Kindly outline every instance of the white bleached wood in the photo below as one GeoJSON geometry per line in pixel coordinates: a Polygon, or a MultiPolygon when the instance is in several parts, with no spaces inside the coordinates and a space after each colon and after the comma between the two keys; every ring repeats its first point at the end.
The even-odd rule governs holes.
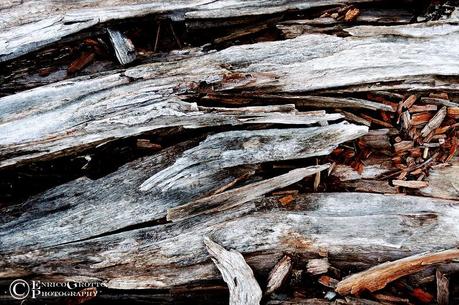
{"type": "Polygon", "coordinates": [[[178,183],[175,179],[183,177],[192,177],[199,173],[202,166],[206,166],[209,170],[213,168],[226,168],[244,164],[254,164],[267,161],[296,159],[329,154],[339,144],[360,137],[368,132],[368,128],[364,126],[358,126],[345,122],[328,126],[297,129],[275,129],[251,131],[233,131],[216,134],[209,137],[197,147],[186,152],[183,157],[177,160],[174,165],[152,176],[140,185],[140,190],[148,191],[154,187],[164,191],[169,189],[178,183]]]}
{"type": "MultiPolygon", "coordinates": [[[[327,252],[330,263],[336,267],[357,265],[361,267],[363,262],[368,266],[390,260],[394,260],[422,252],[456,247],[459,234],[457,223],[459,207],[454,201],[399,195],[383,195],[364,193],[316,193],[298,196],[290,210],[280,209],[277,197],[262,199],[240,206],[244,209],[227,211],[219,214],[200,217],[199,221],[187,221],[170,224],[163,224],[109,235],[78,242],[64,243],[48,247],[40,240],[34,250],[10,252],[11,248],[2,244],[0,254],[0,278],[7,278],[37,274],[42,281],[46,279],[98,279],[106,282],[108,287],[125,289],[146,288],[166,288],[219,278],[210,261],[202,240],[203,236],[209,236],[221,245],[242,253],[255,272],[268,272],[283,255],[290,253],[298,257],[318,257],[319,253],[327,252]]],[[[80,227],[73,226],[66,228],[55,227],[55,234],[50,237],[59,243],[61,234],[67,231],[77,233],[80,227]]],[[[108,217],[103,209],[99,209],[100,219],[108,217]]]]}
{"type": "Polygon", "coordinates": [[[177,221],[203,214],[207,214],[225,210],[255,199],[263,195],[276,189],[282,188],[295,183],[307,176],[313,175],[329,168],[329,164],[307,167],[293,170],[285,174],[251,184],[214,195],[173,208],[169,209],[167,213],[167,219],[171,221],[177,221]]]}
{"type": "Polygon", "coordinates": [[[205,237],[204,242],[208,251],[212,258],[212,260],[219,270],[222,275],[223,279],[228,285],[230,296],[229,305],[259,305],[262,297],[262,292],[260,287],[254,276],[252,269],[246,263],[243,256],[238,252],[233,250],[228,251],[207,237],[205,237]]]}
{"type": "Polygon", "coordinates": [[[22,215],[8,218],[8,213],[2,213],[5,219],[0,228],[0,243],[3,249],[33,248],[42,245],[53,245],[57,243],[70,242],[92,237],[138,224],[155,221],[165,217],[167,209],[179,206],[207,196],[241,176],[253,171],[259,163],[289,159],[289,160],[327,154],[338,144],[355,138],[366,133],[367,128],[344,123],[340,123],[322,127],[315,127],[300,129],[273,129],[223,132],[210,136],[198,146],[183,151],[185,144],[164,151],[157,155],[129,163],[114,173],[94,181],[87,178],[82,178],[56,187],[26,201],[23,205],[22,215]],[[148,192],[139,190],[140,185],[145,185],[146,180],[150,188],[148,192]],[[59,239],[52,238],[56,233],[60,229],[59,239]]]}

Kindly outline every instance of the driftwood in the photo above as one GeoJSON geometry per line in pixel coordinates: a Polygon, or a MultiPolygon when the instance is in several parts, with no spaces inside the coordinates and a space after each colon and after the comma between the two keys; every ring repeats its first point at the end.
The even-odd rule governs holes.
{"type": "MultiPolygon", "coordinates": [[[[219,215],[202,216],[197,219],[171,224],[159,224],[155,226],[108,235],[77,242],[65,243],[57,235],[56,246],[47,246],[42,240],[30,251],[1,254],[2,277],[9,277],[39,274],[41,279],[88,279],[105,281],[109,287],[126,289],[139,288],[168,288],[193,282],[215,279],[218,275],[208,262],[208,256],[202,241],[204,236],[209,236],[224,247],[229,247],[245,255],[248,264],[257,272],[264,270],[268,273],[284,252],[313,258],[320,253],[328,253],[329,262],[337,266],[359,266],[364,261],[370,264],[383,260],[392,260],[433,249],[454,247],[456,243],[457,228],[455,222],[459,209],[452,201],[407,196],[360,193],[325,193],[307,195],[296,198],[295,205],[289,210],[280,210],[276,198],[261,199],[248,203],[236,210],[231,210],[219,215]],[[276,210],[262,208],[275,204],[276,210]],[[259,212],[246,214],[260,208],[259,212]]],[[[2,249],[13,249],[8,247],[2,245],[2,249]]]]}
{"type": "MultiPolygon", "coordinates": [[[[0,3],[0,219],[0,287],[6,291],[11,279],[104,283],[104,287],[97,299],[42,300],[67,304],[102,301],[111,304],[133,301],[151,304],[228,304],[241,304],[269,304],[372,305],[436,303],[444,305],[457,303],[457,247],[459,206],[457,152],[458,143],[459,11],[452,1],[433,2],[353,0],[211,1],[107,0],[89,1],[7,0],[0,3]]],[[[0,295],[0,302],[12,300],[0,295]]]]}
{"type": "MultiPolygon", "coordinates": [[[[298,129],[283,129],[244,131],[233,131],[217,134],[209,137],[199,145],[186,151],[172,165],[167,166],[180,151],[181,147],[164,152],[156,156],[129,164],[113,174],[96,181],[84,178],[62,185],[24,203],[23,214],[19,216],[16,210],[2,215],[3,221],[0,240],[3,249],[11,249],[41,245],[53,245],[64,242],[70,242],[92,237],[137,224],[158,220],[166,216],[167,209],[181,205],[217,190],[241,176],[253,171],[252,165],[262,162],[303,158],[328,154],[339,143],[353,139],[366,133],[367,127],[341,123],[327,126],[298,129]],[[54,239],[57,228],[62,228],[58,239],[54,239]],[[101,210],[105,211],[103,218],[97,213],[101,210]],[[80,229],[77,233],[72,228],[79,225],[80,229]],[[55,226],[50,228],[49,224],[54,222],[55,226]],[[318,145],[312,146],[312,141],[318,145]],[[36,217],[43,214],[43,218],[36,217]]],[[[308,175],[327,168],[322,166],[312,169],[299,170],[258,184],[259,191],[249,195],[252,199],[271,190],[291,184],[308,175]]],[[[230,207],[245,200],[242,192],[239,199],[231,195],[227,203],[230,207]]],[[[220,198],[220,202],[224,203],[227,192],[200,200],[211,202],[216,198],[220,198]]],[[[230,195],[235,191],[228,191],[230,195]]]]}
{"type": "MultiPolygon", "coordinates": [[[[161,128],[179,126],[194,128],[226,124],[230,125],[270,121],[262,118],[244,121],[244,117],[224,117],[201,113],[195,104],[179,100],[178,95],[195,92],[200,82],[218,88],[216,92],[227,92],[233,90],[257,90],[257,94],[276,91],[290,93],[342,87],[354,87],[360,84],[380,84],[409,79],[411,88],[415,87],[420,76],[420,88],[424,88],[422,75],[455,76],[459,70],[455,44],[458,26],[433,24],[426,29],[406,26],[403,30],[407,34],[394,41],[388,41],[382,36],[371,36],[342,38],[325,35],[307,35],[286,41],[233,47],[205,56],[167,63],[158,63],[135,67],[114,74],[93,78],[83,77],[34,89],[9,96],[0,99],[0,133],[7,135],[0,141],[2,160],[0,166],[9,166],[29,160],[46,159],[80,151],[117,138],[131,136],[161,128]],[[438,61],[425,60],[437,46],[442,46],[436,53],[438,61]],[[403,66],[404,70],[394,69],[374,69],[374,67],[383,67],[389,64],[403,66]],[[410,33],[426,33],[424,39],[408,37],[410,33]],[[311,51],[303,52],[303,45],[315,46],[311,51]],[[135,112],[130,111],[130,107],[137,107],[135,112]],[[331,55],[337,48],[342,51],[331,55]],[[28,128],[34,125],[34,133],[28,128]],[[269,54],[278,54],[274,58],[269,54]]],[[[372,90],[382,87],[371,85],[372,90]]],[[[298,119],[299,124],[307,123],[298,119]]],[[[435,88],[447,88],[442,85],[435,88]]]]}
{"type": "Polygon", "coordinates": [[[431,170],[428,178],[429,186],[420,190],[423,195],[441,198],[450,199],[459,199],[459,187],[458,183],[459,179],[459,167],[458,160],[454,159],[451,166],[444,167],[431,170]]]}

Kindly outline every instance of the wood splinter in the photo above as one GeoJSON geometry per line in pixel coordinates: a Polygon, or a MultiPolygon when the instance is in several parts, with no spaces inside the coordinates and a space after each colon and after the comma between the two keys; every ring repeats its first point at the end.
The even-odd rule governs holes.
{"type": "Polygon", "coordinates": [[[274,292],[282,286],[291,270],[292,266],[292,261],[290,257],[288,256],[284,256],[274,267],[271,271],[268,278],[268,283],[266,289],[265,295],[268,295],[274,292]]]}
{"type": "Polygon", "coordinates": [[[124,65],[128,64],[132,62],[136,59],[136,55],[135,48],[131,40],[125,36],[125,35],[118,31],[110,29],[107,30],[109,37],[114,49],[116,57],[120,63],[120,64],[124,65]]]}
{"type": "Polygon", "coordinates": [[[207,250],[212,257],[212,260],[221,273],[224,281],[227,283],[230,295],[229,302],[230,305],[259,305],[262,297],[262,291],[258,283],[255,278],[252,270],[240,253],[234,250],[228,251],[218,244],[214,242],[208,237],[204,237],[204,243],[206,246],[207,250]]]}
{"type": "Polygon", "coordinates": [[[384,288],[387,284],[396,280],[404,276],[418,272],[434,264],[449,262],[453,260],[459,259],[459,249],[456,248],[432,253],[425,253],[412,256],[397,260],[384,263],[371,268],[365,271],[351,275],[338,283],[336,290],[341,295],[353,294],[355,295],[365,291],[373,292],[384,288]]]}

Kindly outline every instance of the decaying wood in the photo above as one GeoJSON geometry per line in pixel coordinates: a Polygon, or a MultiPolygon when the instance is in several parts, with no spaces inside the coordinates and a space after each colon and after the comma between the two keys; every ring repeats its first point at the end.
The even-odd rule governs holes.
{"type": "MultiPolygon", "coordinates": [[[[459,208],[453,201],[400,195],[381,195],[365,193],[314,193],[295,197],[295,205],[282,211],[276,197],[261,199],[245,204],[236,210],[231,210],[215,215],[201,216],[199,220],[157,225],[68,243],[62,241],[61,236],[66,230],[79,235],[74,226],[64,227],[55,225],[51,228],[53,241],[47,243],[38,236],[45,231],[35,233],[37,241],[32,250],[14,251],[13,244],[22,242],[14,238],[14,243],[2,235],[1,276],[3,278],[38,274],[41,280],[50,279],[88,279],[105,281],[110,288],[167,288],[194,282],[216,279],[218,275],[212,268],[202,241],[203,236],[209,236],[224,247],[229,247],[245,255],[246,260],[256,272],[269,271],[285,253],[307,257],[315,256],[326,251],[331,265],[340,266],[362,265],[362,260],[371,265],[378,262],[397,259],[418,253],[441,248],[450,248],[456,246],[459,232],[456,222],[459,212],[459,208]],[[272,211],[270,205],[276,208],[272,211]]],[[[97,220],[108,217],[105,212],[97,220]]],[[[85,226],[76,226],[81,230],[85,226]]]]}
{"type": "Polygon", "coordinates": [[[450,199],[459,199],[459,161],[456,157],[452,162],[451,166],[437,168],[430,170],[429,175],[427,179],[429,186],[420,190],[423,195],[441,198],[450,199]]]}
{"type": "Polygon", "coordinates": [[[131,41],[119,31],[109,29],[107,30],[114,49],[116,57],[121,64],[124,65],[128,64],[135,60],[136,57],[135,52],[135,48],[131,41]]]}
{"type": "Polygon", "coordinates": [[[327,126],[298,129],[270,129],[255,131],[236,131],[221,133],[209,137],[197,147],[189,151],[172,166],[151,177],[141,184],[140,190],[148,191],[154,187],[161,190],[165,190],[180,182],[181,177],[183,181],[189,184],[189,180],[183,180],[184,177],[192,177],[200,173],[204,166],[210,169],[226,168],[244,164],[252,164],[269,161],[298,159],[329,154],[339,144],[364,135],[367,131],[367,127],[344,123],[340,123],[327,126]],[[240,144],[234,146],[235,142],[240,144]]]}
{"type": "Polygon", "coordinates": [[[343,295],[350,294],[358,294],[366,290],[373,292],[382,289],[389,283],[403,276],[417,272],[431,265],[437,264],[459,259],[459,249],[452,249],[438,252],[421,254],[404,258],[396,261],[388,262],[379,265],[362,272],[352,275],[338,283],[336,290],[339,293],[343,295]]]}
{"type": "MultiPolygon", "coordinates": [[[[403,33],[422,32],[424,39],[402,36],[395,40],[388,40],[383,36],[347,37],[343,38],[326,35],[306,35],[290,40],[231,47],[218,52],[174,62],[149,64],[98,77],[81,77],[18,93],[0,99],[0,132],[7,135],[0,143],[2,151],[1,166],[11,166],[20,162],[50,158],[71,153],[115,139],[139,134],[160,128],[178,126],[193,128],[209,126],[240,124],[239,117],[222,118],[218,116],[201,114],[194,104],[178,100],[182,94],[191,95],[200,90],[199,84],[205,84],[218,92],[229,92],[242,89],[248,92],[267,93],[293,93],[346,88],[354,90],[363,83],[368,84],[365,90],[379,90],[386,82],[409,81],[410,88],[414,88],[418,78],[423,85],[425,78],[418,75],[432,75],[455,76],[459,70],[455,42],[458,34],[455,30],[457,26],[432,24],[421,28],[406,27],[403,33]],[[445,28],[450,29],[443,35],[435,36],[437,32],[445,28]],[[405,67],[403,69],[391,69],[393,65],[405,67]],[[315,46],[306,52],[304,46],[315,46]],[[136,112],[128,110],[136,105],[136,112]],[[35,125],[34,133],[28,128],[35,125]],[[435,52],[435,60],[430,58],[435,52]]],[[[445,87],[441,84],[435,88],[445,87]]]]}
{"type": "Polygon", "coordinates": [[[228,251],[207,237],[205,237],[204,242],[208,251],[212,258],[212,260],[222,274],[223,280],[228,284],[230,295],[229,305],[236,305],[245,304],[248,305],[259,305],[262,297],[262,291],[253,274],[252,270],[245,261],[243,256],[238,252],[233,250],[228,251]]]}
{"type": "MultiPolygon", "coordinates": [[[[24,203],[27,208],[22,215],[14,217],[4,214],[3,218],[11,221],[4,221],[0,235],[0,243],[7,249],[76,241],[149,221],[156,221],[166,216],[167,209],[191,202],[217,190],[252,170],[254,165],[263,162],[298,159],[328,154],[340,143],[356,138],[366,133],[367,127],[343,123],[326,126],[296,129],[271,129],[222,132],[211,136],[197,146],[183,152],[172,149],[155,156],[129,164],[112,174],[95,181],[85,178],[79,179],[52,189],[24,203]],[[58,227],[69,228],[59,234],[59,241],[53,238],[58,227]],[[105,217],[100,217],[97,212],[104,210],[105,217]],[[69,229],[76,226],[81,228],[76,232],[69,229]],[[55,224],[50,228],[49,223],[55,224]]],[[[282,182],[285,176],[298,180],[308,174],[309,170],[295,172],[274,180],[283,185],[292,184],[287,180],[282,182]]],[[[225,196],[236,192],[229,191],[215,196],[224,202],[225,196]]],[[[235,203],[243,201],[243,196],[235,195],[231,200],[235,203]]],[[[314,173],[324,167],[319,167],[310,171],[314,173]]],[[[260,187],[270,185],[262,182],[260,187]]],[[[212,201],[204,198],[203,203],[212,201]]]]}
{"type": "Polygon", "coordinates": [[[415,181],[397,180],[392,180],[392,184],[396,186],[400,186],[408,188],[413,188],[417,189],[420,188],[424,188],[428,186],[428,182],[424,181],[415,181]]]}
{"type": "MultiPolygon", "coordinates": [[[[267,3],[263,1],[231,1],[221,0],[215,1],[207,0],[162,2],[158,1],[130,0],[126,1],[97,1],[89,3],[84,1],[60,2],[46,0],[39,3],[32,1],[16,2],[0,7],[1,12],[0,27],[0,62],[18,57],[60,40],[66,36],[76,33],[102,23],[111,21],[156,14],[169,14],[176,20],[185,20],[190,21],[197,19],[210,18],[210,19],[279,13],[293,9],[301,10],[335,4],[344,1],[316,0],[307,2],[294,0],[288,0],[277,3],[267,3]]],[[[371,2],[375,0],[357,0],[351,2],[371,2]]]]}
{"type": "Polygon", "coordinates": [[[288,256],[284,256],[274,267],[269,274],[266,288],[265,295],[268,295],[274,292],[282,286],[289,274],[291,270],[292,266],[292,259],[288,256]]]}
{"type": "Polygon", "coordinates": [[[392,112],[393,111],[392,107],[384,104],[361,99],[353,98],[341,98],[337,97],[317,96],[302,96],[297,99],[296,105],[304,107],[327,108],[333,107],[334,108],[360,108],[374,110],[383,110],[392,112]]]}
{"type": "Polygon", "coordinates": [[[202,214],[213,213],[234,207],[257,198],[276,189],[282,188],[297,182],[307,176],[313,175],[327,169],[329,165],[314,166],[296,169],[280,176],[247,185],[201,199],[167,210],[167,220],[173,221],[177,221],[202,214]]]}
{"type": "Polygon", "coordinates": [[[313,259],[309,260],[306,267],[307,267],[308,274],[309,273],[313,275],[317,275],[326,273],[328,270],[330,266],[327,258],[323,258],[321,259],[313,259]]]}
{"type": "Polygon", "coordinates": [[[437,270],[436,273],[437,293],[437,301],[438,305],[448,305],[449,303],[449,281],[447,277],[439,270],[437,270]]]}
{"type": "Polygon", "coordinates": [[[432,118],[427,124],[421,131],[421,135],[422,137],[426,137],[428,135],[434,130],[440,126],[444,119],[446,115],[447,111],[447,107],[442,107],[432,118]]]}
{"type": "Polygon", "coordinates": [[[128,0],[72,1],[7,0],[0,5],[0,62],[7,72],[1,73],[0,97],[0,170],[10,176],[0,179],[2,189],[39,167],[52,167],[81,157],[87,161],[74,177],[84,175],[93,157],[105,147],[126,141],[143,156],[99,178],[58,179],[53,186],[16,204],[0,206],[0,287],[12,278],[60,281],[101,281],[110,289],[149,289],[163,295],[225,289],[221,277],[229,286],[230,304],[260,304],[263,293],[253,274],[267,281],[264,304],[376,305],[434,301],[432,289],[436,278],[438,305],[447,305],[450,300],[449,280],[457,269],[449,262],[459,260],[457,220],[459,216],[456,154],[458,141],[459,11],[446,2],[430,4],[435,13],[420,15],[421,5],[408,0],[396,5],[374,0],[190,1],[128,0]],[[358,299],[346,295],[380,290],[393,281],[392,289],[358,299]],[[181,135],[177,139],[161,138],[173,130],[181,135]],[[302,292],[319,287],[310,297],[302,292]],[[323,292],[323,299],[312,299],[323,292]],[[365,269],[348,277],[343,275],[365,269]]]}

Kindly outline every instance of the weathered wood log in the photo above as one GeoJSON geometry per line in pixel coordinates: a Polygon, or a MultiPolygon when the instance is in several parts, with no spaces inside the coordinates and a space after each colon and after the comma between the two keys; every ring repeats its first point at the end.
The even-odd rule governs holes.
{"type": "Polygon", "coordinates": [[[459,199],[459,161],[456,157],[450,166],[440,168],[436,168],[431,170],[427,179],[429,183],[427,187],[420,190],[420,192],[422,195],[435,197],[449,199],[459,199]]]}
{"type": "Polygon", "coordinates": [[[459,15],[447,2],[435,7],[448,9],[431,16],[410,0],[393,5],[387,1],[359,0],[207,1],[107,0],[95,1],[7,0],[0,5],[0,62],[6,72],[1,73],[0,97],[0,169],[12,176],[27,167],[55,166],[82,153],[102,153],[99,144],[129,142],[153,155],[137,159],[96,180],[83,177],[51,188],[18,204],[0,206],[0,288],[12,278],[64,281],[95,281],[105,283],[109,289],[139,289],[151,289],[159,304],[176,301],[175,295],[225,289],[219,270],[230,288],[230,302],[259,304],[262,294],[254,275],[267,285],[264,304],[379,305],[389,302],[408,302],[407,296],[433,301],[434,293],[408,287],[434,283],[436,270],[438,303],[448,304],[448,281],[455,266],[432,266],[423,273],[395,283],[408,293],[395,296],[390,291],[366,296],[372,300],[336,296],[334,288],[344,294],[379,289],[402,276],[428,267],[424,265],[456,257],[459,232],[455,165],[442,168],[438,163],[452,161],[457,145],[457,118],[459,15]],[[288,296],[273,294],[291,273],[288,289],[303,285],[306,278],[318,284],[326,299],[313,299],[297,290],[288,296]],[[160,31],[168,30],[173,46],[157,49],[160,26],[151,32],[146,28],[159,19],[165,22],[160,31]],[[52,71],[41,60],[50,62],[84,40],[83,47],[56,65],[53,76],[38,79],[52,71]],[[197,129],[186,142],[162,140],[171,130],[197,129]],[[214,32],[208,38],[198,37],[191,49],[187,37],[208,29],[214,32]],[[142,45],[137,39],[145,34],[153,39],[142,45]],[[128,68],[115,64],[113,54],[122,65],[144,63],[128,68]],[[338,282],[343,275],[370,268],[338,282]],[[346,193],[314,193],[318,191],[346,190],[346,193]],[[394,194],[400,191],[432,198],[394,194]],[[330,108],[336,113],[308,110],[330,108]],[[419,254],[454,248],[431,255],[419,254]],[[335,121],[344,119],[364,126],[335,121]],[[374,125],[388,128],[369,131],[374,125]],[[181,48],[166,55],[165,49],[181,48]],[[435,165],[427,178],[427,166],[435,165]],[[332,177],[319,173],[326,168],[332,177]]]}
{"type": "MultiPolygon", "coordinates": [[[[175,126],[194,128],[225,124],[229,125],[270,121],[256,119],[245,121],[240,116],[223,117],[201,113],[193,103],[188,103],[179,99],[180,95],[193,96],[201,92],[230,92],[234,90],[245,90],[256,94],[281,92],[290,93],[346,88],[350,90],[376,90],[388,82],[398,82],[397,89],[404,86],[400,81],[409,83],[409,88],[424,88],[425,80],[433,75],[454,76],[459,73],[458,59],[455,50],[458,34],[456,25],[432,24],[418,28],[408,26],[399,30],[405,35],[389,41],[384,35],[340,38],[327,35],[305,35],[292,40],[233,47],[204,56],[174,62],[149,64],[128,69],[114,74],[97,77],[82,77],[26,91],[0,99],[0,133],[6,135],[0,142],[2,160],[0,166],[11,166],[19,162],[50,158],[79,151],[118,138],[137,135],[160,128],[175,126]],[[403,69],[392,69],[394,65],[403,67],[403,69]],[[129,111],[136,105],[136,112],[129,111]],[[363,89],[362,83],[369,84],[363,89]],[[314,46],[311,50],[304,46],[314,46]],[[410,33],[417,34],[413,39],[410,33]],[[29,129],[33,124],[34,132],[29,129]],[[419,39],[420,32],[424,39],[419,39]]],[[[454,83],[436,83],[427,87],[454,89],[454,83]]],[[[299,120],[292,120],[302,124],[307,122],[299,120]]]]}
{"type": "MultiPolygon", "coordinates": [[[[263,162],[298,159],[329,154],[340,143],[356,138],[366,133],[367,127],[343,123],[326,126],[297,129],[272,129],[245,131],[232,131],[220,133],[210,136],[197,146],[180,154],[186,144],[164,151],[157,155],[127,164],[115,173],[94,181],[87,178],[82,178],[57,187],[25,202],[19,211],[6,209],[0,217],[3,221],[0,233],[0,246],[3,251],[13,251],[25,247],[33,247],[80,240],[147,222],[157,221],[165,217],[167,209],[175,207],[209,195],[241,176],[253,171],[255,165],[263,162]],[[53,238],[57,230],[61,230],[58,239],[53,238]],[[100,215],[98,211],[104,211],[104,216],[100,215]],[[79,227],[79,231],[74,231],[73,227],[79,227]]],[[[258,197],[273,188],[285,186],[298,181],[296,170],[293,174],[279,177],[273,181],[261,182],[260,187],[276,182],[267,189],[255,195],[258,197]],[[291,182],[282,178],[292,178],[291,182]]],[[[243,202],[244,192],[227,191],[243,202]]],[[[210,199],[200,199],[215,205],[211,195],[210,199]]],[[[220,199],[228,194],[215,195],[220,199]]],[[[309,173],[307,169],[303,172],[303,177],[309,173]]],[[[313,172],[325,167],[317,167],[313,172]]]]}
{"type": "Polygon", "coordinates": [[[32,0],[19,2],[10,0],[0,6],[1,17],[0,24],[0,62],[18,57],[60,40],[67,36],[108,21],[139,17],[151,14],[169,14],[175,20],[210,19],[279,13],[289,10],[300,10],[349,2],[371,2],[375,0],[355,0],[351,1],[329,0],[316,0],[307,2],[294,0],[286,0],[274,3],[266,3],[262,1],[229,1],[223,0],[213,1],[209,0],[193,1],[172,1],[165,3],[161,1],[130,0],[126,1],[97,1],[89,3],[82,1],[74,1],[70,3],[46,0],[38,2],[32,0]]]}
{"type": "MultiPolygon", "coordinates": [[[[126,289],[135,288],[166,288],[198,281],[205,285],[206,280],[218,278],[216,271],[209,262],[207,252],[202,241],[203,236],[209,236],[225,247],[230,247],[244,255],[249,265],[257,272],[268,272],[285,252],[306,258],[317,257],[319,253],[328,253],[329,262],[335,266],[368,266],[377,262],[397,259],[422,252],[455,247],[459,232],[456,223],[459,207],[452,201],[418,197],[393,195],[389,196],[364,193],[324,193],[299,196],[290,210],[281,209],[276,198],[261,199],[244,205],[240,209],[190,220],[172,224],[163,224],[75,242],[38,247],[31,251],[7,253],[9,248],[2,247],[1,264],[1,278],[39,275],[41,279],[80,279],[105,281],[109,287],[126,289]],[[255,208],[260,211],[251,213],[255,208]]],[[[56,229],[54,238],[58,240],[60,231],[56,229]]]]}
{"type": "Polygon", "coordinates": [[[214,195],[173,208],[169,209],[167,212],[167,220],[172,221],[177,221],[203,214],[213,213],[231,208],[257,198],[269,192],[295,183],[306,177],[320,172],[327,169],[330,166],[328,165],[314,166],[303,168],[295,169],[283,175],[261,181],[227,191],[226,192],[214,195]]]}

